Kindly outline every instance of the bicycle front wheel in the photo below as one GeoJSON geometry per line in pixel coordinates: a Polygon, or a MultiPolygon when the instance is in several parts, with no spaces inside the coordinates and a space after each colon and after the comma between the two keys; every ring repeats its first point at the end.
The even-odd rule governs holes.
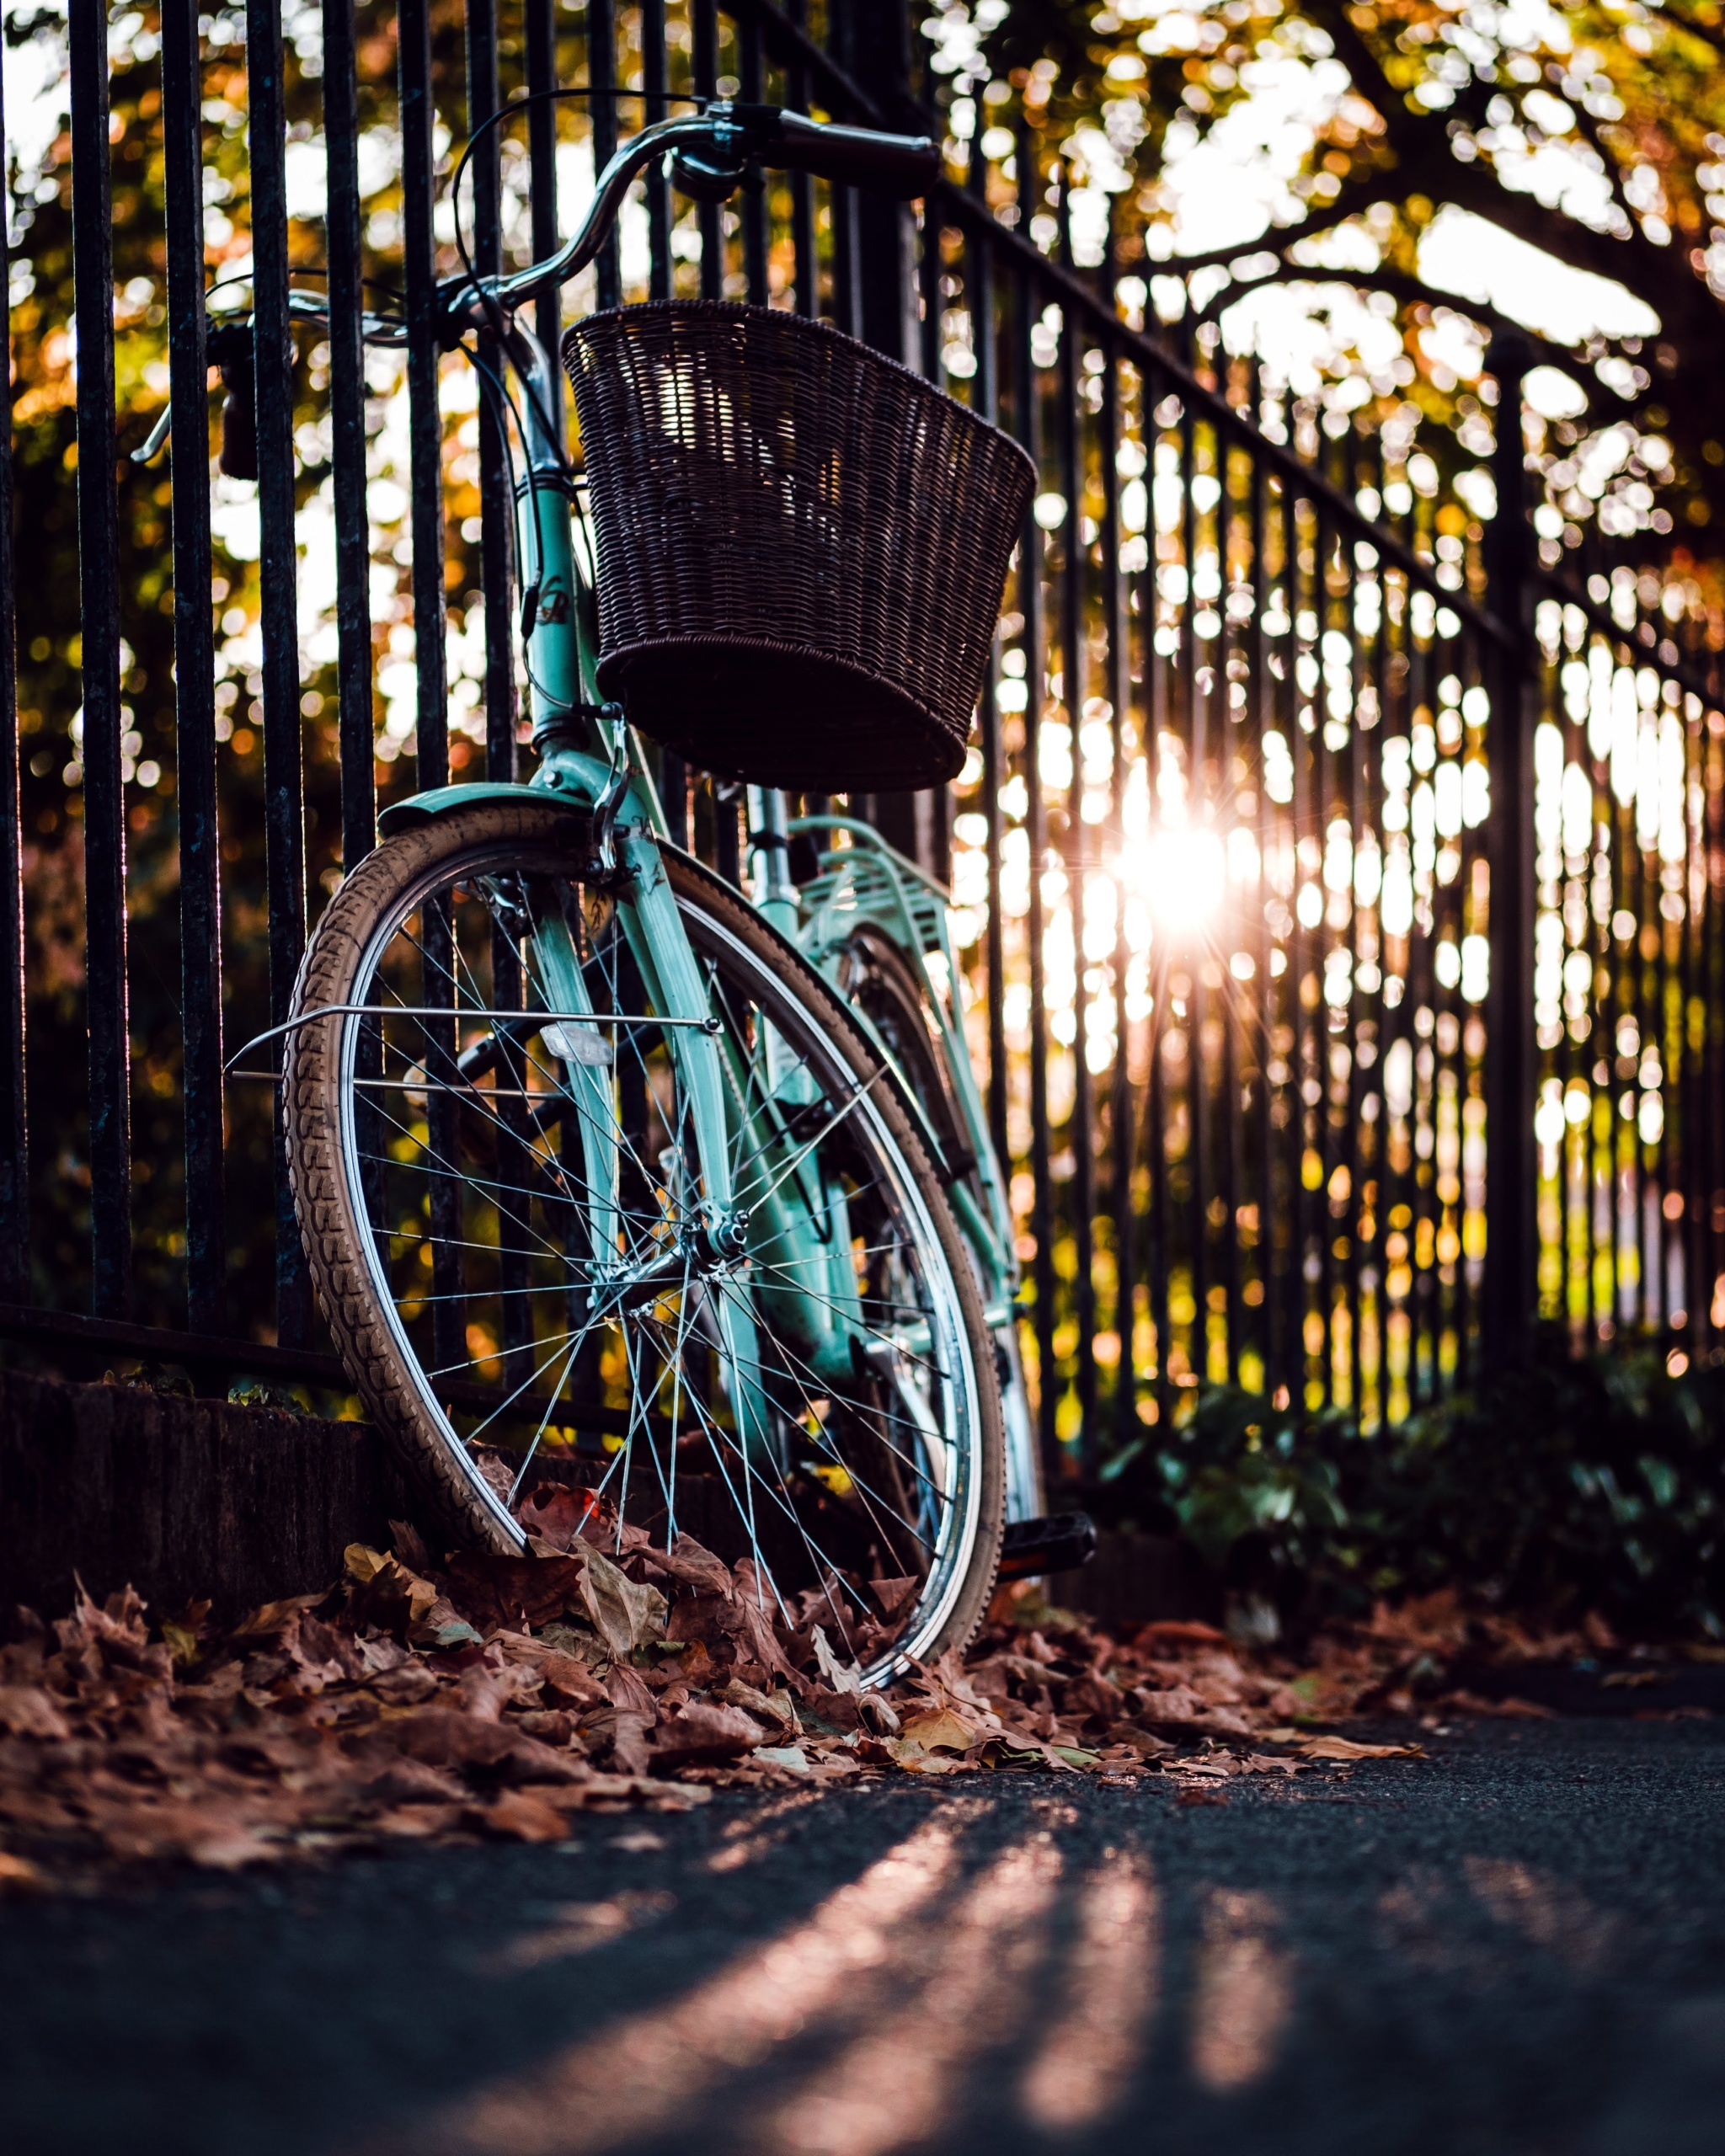
{"type": "Polygon", "coordinates": [[[705,1027],[676,1021],[654,982],[666,958],[637,898],[583,880],[566,810],[531,793],[466,809],[387,841],[346,880],[322,920],[302,969],[287,1077],[290,1161],[306,1247],[326,1316],[366,1404],[458,1540],[508,1553],[525,1546],[515,1507],[535,1447],[587,1491],[617,1543],[633,1527],[665,1548],[688,1534],[732,1565],[751,1559],[788,1627],[819,1623],[872,1680],[969,1639],[986,1605],[999,1551],[1004,1454],[994,1358],[969,1262],[941,1187],[880,1061],[823,982],[736,893],[681,854],[662,857],[682,935],[704,988],[705,1027]]]}

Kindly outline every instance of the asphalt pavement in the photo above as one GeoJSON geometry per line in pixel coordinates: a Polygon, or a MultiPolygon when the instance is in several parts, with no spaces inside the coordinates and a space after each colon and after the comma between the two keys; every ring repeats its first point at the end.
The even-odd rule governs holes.
{"type": "Polygon", "coordinates": [[[595,2151],[883,2156],[895,2151],[1152,2151],[1192,2156],[1444,2151],[1444,2156],[1722,2156],[1725,2136],[1725,1720],[1642,1720],[1476,1723],[1429,1737],[1429,1758],[1229,1785],[1226,1801],[1183,1801],[1156,1779],[1125,1790],[1026,1774],[911,1779],[835,1795],[726,1797],[686,1815],[586,1817],[573,1845],[418,1849],[229,1877],[174,1870],[0,1903],[0,2148],[27,2156],[573,2156],[595,2151]]]}

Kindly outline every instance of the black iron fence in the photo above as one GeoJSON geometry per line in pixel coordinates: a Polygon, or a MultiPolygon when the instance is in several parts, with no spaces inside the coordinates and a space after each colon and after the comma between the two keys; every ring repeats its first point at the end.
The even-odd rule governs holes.
{"type": "MultiPolygon", "coordinates": [[[[1380,383],[1304,382],[1117,241],[1082,152],[924,77],[899,0],[794,6],[418,0],[163,5],[12,24],[13,74],[37,96],[9,149],[13,429],[0,473],[0,583],[15,634],[0,639],[0,1292],[5,1329],[186,1363],[328,1379],[266,1096],[223,1081],[224,1049],[284,1017],[310,911],[375,840],[379,797],[521,766],[506,433],[463,357],[437,347],[434,292],[463,242],[481,270],[548,253],[608,152],[654,100],[721,91],[900,127],[920,109],[948,133],[949,178],[917,214],[795,176],[752,183],[730,206],[686,203],[650,176],[595,269],[539,318],[675,291],[817,311],[916,366],[1017,435],[1039,466],[969,762],[949,801],[884,792],[853,804],[951,879],[964,1003],[1021,1235],[1028,1354],[1050,1459],[1086,1473],[1210,1378],[1392,1421],[1521,1353],[1537,1311],[1596,1340],[1632,1329],[1693,1355],[1725,1328],[1719,884],[1725,875],[1718,634],[1692,581],[1563,516],[1519,392],[1531,355],[1506,339],[1450,428],[1380,383]],[[254,367],[259,420],[256,487],[211,476],[212,363],[254,367]],[[483,133],[456,220],[446,184],[459,150],[509,98],[580,85],[483,133]],[[362,348],[361,303],[397,309],[418,332],[403,358],[362,348]],[[166,469],[126,461],[166,399],[176,448],[166,469]],[[329,334],[290,328],[292,286],[328,289],[329,334]]],[[[734,878],[747,861],[740,795],[668,762],[661,777],[681,834],[734,878]]]]}

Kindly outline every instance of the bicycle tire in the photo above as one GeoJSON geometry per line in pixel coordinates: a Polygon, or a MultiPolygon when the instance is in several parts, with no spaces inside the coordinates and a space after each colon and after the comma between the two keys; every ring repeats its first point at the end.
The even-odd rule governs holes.
{"type": "MultiPolygon", "coordinates": [[[[912,1120],[890,1086],[875,1086],[880,1059],[827,985],[740,895],[689,857],[665,847],[662,862],[693,946],[745,979],[774,1026],[802,1043],[801,1054],[822,1057],[828,1086],[846,1085],[868,1109],[852,1119],[904,1186],[932,1295],[965,1363],[953,1385],[975,1405],[966,1433],[967,1546],[962,1577],[948,1581],[938,1622],[907,1621],[869,1679],[888,1675],[911,1652],[921,1659],[969,1641],[985,1612],[996,1570],[1003,1515],[1004,1442],[993,1351],[963,1237],[912,1120]]],[[[353,1077],[356,1017],[330,1014],[299,1024],[290,1036],[286,1094],[290,1174],[307,1253],[321,1305],[340,1354],[378,1428],[425,1494],[437,1523],[459,1543],[514,1554],[525,1542],[458,1433],[380,1278],[388,1267],[377,1254],[389,1230],[377,1230],[366,1215],[366,1165],[341,1097],[371,1082],[353,1077]]],[[[574,882],[572,819],[557,803],[524,791],[520,801],[480,803],[388,840],[347,878],[326,910],[307,951],[295,996],[294,1016],[363,1002],[412,894],[496,881],[506,862],[521,879],[556,876],[574,882]]]]}
{"type": "Polygon", "coordinates": [[[896,1062],[902,1077],[924,1113],[942,1156],[937,1165],[954,1182],[975,1173],[975,1164],[966,1143],[943,1049],[933,1032],[921,984],[902,951],[884,930],[870,922],[857,928],[833,953],[837,985],[847,1000],[868,1017],[896,1062]]]}

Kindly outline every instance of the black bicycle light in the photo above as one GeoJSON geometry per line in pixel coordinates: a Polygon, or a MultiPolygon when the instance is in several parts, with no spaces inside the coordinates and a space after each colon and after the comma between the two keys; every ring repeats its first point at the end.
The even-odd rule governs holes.
{"type": "Polygon", "coordinates": [[[721,203],[728,200],[746,176],[747,160],[740,156],[733,157],[716,147],[697,151],[681,151],[672,157],[670,171],[674,184],[684,194],[699,201],[721,203]]]}

